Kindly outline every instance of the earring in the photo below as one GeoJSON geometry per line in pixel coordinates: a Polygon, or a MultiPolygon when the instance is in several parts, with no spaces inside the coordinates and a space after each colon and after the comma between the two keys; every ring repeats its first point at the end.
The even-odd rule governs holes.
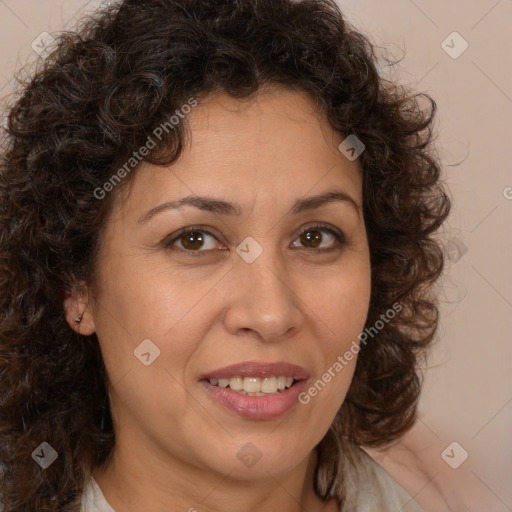
{"type": "Polygon", "coordinates": [[[82,319],[82,315],[81,315],[77,317],[76,316],[75,321],[76,323],[80,323],[82,319]]]}

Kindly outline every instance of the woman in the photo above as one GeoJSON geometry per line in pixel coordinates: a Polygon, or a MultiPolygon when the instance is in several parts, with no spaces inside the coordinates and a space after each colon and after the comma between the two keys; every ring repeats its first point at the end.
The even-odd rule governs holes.
{"type": "Polygon", "coordinates": [[[400,438],[414,423],[421,382],[417,369],[436,331],[438,309],[431,287],[441,273],[444,258],[433,235],[448,215],[450,202],[439,179],[440,167],[429,151],[435,103],[426,95],[427,104],[377,75],[371,43],[347,24],[332,1],[125,0],[98,13],[73,34],[61,35],[58,46],[28,83],[10,113],[0,175],[1,225],[0,329],[1,371],[1,503],[4,511],[233,511],[297,511],[422,510],[361,448],[386,446],[400,438]]]}

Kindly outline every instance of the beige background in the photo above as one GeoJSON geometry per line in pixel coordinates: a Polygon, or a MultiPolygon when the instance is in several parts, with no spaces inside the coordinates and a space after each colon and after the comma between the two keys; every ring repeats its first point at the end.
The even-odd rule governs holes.
{"type": "MultiPolygon", "coordinates": [[[[454,202],[452,214],[443,234],[449,260],[442,286],[442,322],[425,378],[418,425],[403,442],[384,454],[372,453],[415,497],[427,511],[507,512],[512,510],[512,269],[512,152],[512,0],[338,0],[348,19],[396,58],[406,55],[391,74],[405,83],[432,95],[438,104],[438,149],[454,202]],[[459,444],[444,456],[454,465],[467,450],[468,460],[453,470],[440,455],[454,440],[459,444]],[[463,48],[468,43],[467,50],[454,59],[463,48]]],[[[70,0],[0,0],[0,98],[13,91],[13,72],[29,59],[34,62],[39,57],[30,44],[41,33],[70,28],[79,15],[93,8],[100,1],[70,0]]]]}

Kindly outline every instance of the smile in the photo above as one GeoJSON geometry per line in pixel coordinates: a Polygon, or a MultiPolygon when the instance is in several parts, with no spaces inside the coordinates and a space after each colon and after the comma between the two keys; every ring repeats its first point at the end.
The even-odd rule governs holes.
{"type": "Polygon", "coordinates": [[[269,363],[247,362],[229,366],[201,376],[200,383],[215,403],[241,417],[254,420],[266,420],[279,417],[290,411],[298,403],[298,396],[304,388],[309,377],[308,373],[304,368],[286,363],[269,363]]]}

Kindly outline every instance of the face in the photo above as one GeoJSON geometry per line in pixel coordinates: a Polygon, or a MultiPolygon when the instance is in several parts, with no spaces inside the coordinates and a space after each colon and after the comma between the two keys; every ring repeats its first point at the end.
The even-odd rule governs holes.
{"type": "MultiPolygon", "coordinates": [[[[244,103],[219,93],[197,106],[187,115],[192,137],[180,159],[168,168],[143,164],[127,188],[116,198],[113,213],[106,226],[98,259],[98,290],[85,311],[81,329],[84,335],[96,331],[110,380],[110,397],[118,450],[129,451],[140,463],[162,468],[185,467],[250,479],[289,472],[308,456],[327,431],[343,401],[353,374],[356,358],[339,364],[339,358],[353,345],[364,326],[370,299],[370,269],[369,252],[362,212],[362,180],[358,161],[348,161],[336,147],[345,137],[333,131],[306,93],[276,89],[259,94],[254,101],[244,103]],[[315,395],[307,393],[317,383],[315,395]]],[[[68,310],[79,307],[75,301],[67,304],[68,310]]]]}

